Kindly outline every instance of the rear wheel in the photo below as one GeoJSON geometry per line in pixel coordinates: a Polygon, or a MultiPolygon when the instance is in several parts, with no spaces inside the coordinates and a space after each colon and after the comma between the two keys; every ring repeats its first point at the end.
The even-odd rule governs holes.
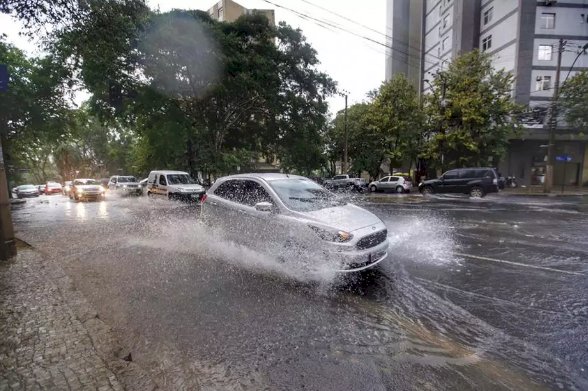
{"type": "Polygon", "coordinates": [[[370,187],[370,191],[372,192],[376,192],[377,190],[377,189],[376,185],[371,185],[370,187]]]}
{"type": "Polygon", "coordinates": [[[404,188],[401,186],[397,186],[396,189],[396,193],[404,193],[404,188]]]}
{"type": "Polygon", "coordinates": [[[470,196],[473,198],[481,198],[485,195],[483,190],[481,187],[475,186],[470,190],[470,196]]]}

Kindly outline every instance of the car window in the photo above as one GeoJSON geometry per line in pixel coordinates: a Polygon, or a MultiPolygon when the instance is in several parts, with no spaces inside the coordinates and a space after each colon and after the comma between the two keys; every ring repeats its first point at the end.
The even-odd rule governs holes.
{"type": "Polygon", "coordinates": [[[391,178],[390,176],[390,182],[397,182],[399,179],[400,178],[396,176],[392,176],[391,178]]]}
{"type": "Polygon", "coordinates": [[[335,176],[334,179],[346,179],[346,176],[342,175],[337,175],[339,176],[335,176]]]}
{"type": "Polygon", "coordinates": [[[151,173],[148,178],[148,182],[151,183],[155,183],[156,181],[156,177],[158,176],[154,173],[151,173]]]}
{"type": "Polygon", "coordinates": [[[167,177],[168,182],[173,185],[182,184],[194,184],[196,183],[189,175],[185,174],[168,174],[167,177]]]}
{"type": "Polygon", "coordinates": [[[282,179],[270,181],[269,184],[286,206],[292,210],[302,212],[313,211],[336,206],[345,205],[344,201],[340,200],[333,194],[314,182],[306,179],[282,179]]]}
{"type": "Polygon", "coordinates": [[[135,182],[137,181],[135,177],[131,176],[122,176],[118,178],[118,182],[123,182],[121,183],[130,182],[135,182]]]}
{"type": "Polygon", "coordinates": [[[222,198],[235,202],[241,202],[242,198],[243,188],[239,180],[228,180],[219,185],[217,189],[214,192],[214,194],[222,198]]]}
{"type": "Polygon", "coordinates": [[[405,181],[409,182],[412,182],[412,178],[408,176],[404,176],[402,177],[405,181]]]}
{"type": "Polygon", "coordinates": [[[390,177],[385,177],[381,179],[380,178],[380,182],[389,182],[390,177]]]}
{"type": "Polygon", "coordinates": [[[167,185],[167,181],[166,180],[165,175],[160,175],[159,178],[159,184],[165,186],[167,185]]]}
{"type": "Polygon", "coordinates": [[[479,178],[481,173],[483,173],[483,171],[479,170],[463,169],[465,170],[460,170],[459,175],[459,177],[464,179],[479,178]]]}
{"type": "Polygon", "coordinates": [[[444,180],[445,179],[457,179],[459,176],[459,170],[451,170],[447,172],[443,175],[444,180]]]}
{"type": "Polygon", "coordinates": [[[250,180],[242,181],[242,198],[239,202],[249,206],[253,206],[260,202],[267,202],[274,203],[271,197],[263,187],[258,183],[254,181],[250,180]]]}

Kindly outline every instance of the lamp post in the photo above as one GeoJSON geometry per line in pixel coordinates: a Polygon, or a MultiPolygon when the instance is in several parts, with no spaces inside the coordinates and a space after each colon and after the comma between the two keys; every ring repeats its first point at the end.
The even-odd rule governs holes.
{"type": "Polygon", "coordinates": [[[344,97],[345,101],[344,118],[344,156],[342,168],[342,174],[346,174],[349,168],[348,163],[348,133],[347,120],[348,102],[348,98],[349,92],[345,90],[341,90],[338,94],[344,97]]]}

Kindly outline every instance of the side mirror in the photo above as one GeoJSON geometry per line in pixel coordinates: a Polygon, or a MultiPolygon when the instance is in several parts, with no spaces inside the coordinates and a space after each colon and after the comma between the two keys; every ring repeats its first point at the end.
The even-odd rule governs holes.
{"type": "Polygon", "coordinates": [[[255,203],[255,208],[257,211],[266,212],[272,212],[273,208],[274,207],[272,203],[268,202],[260,202],[256,204],[255,203]]]}

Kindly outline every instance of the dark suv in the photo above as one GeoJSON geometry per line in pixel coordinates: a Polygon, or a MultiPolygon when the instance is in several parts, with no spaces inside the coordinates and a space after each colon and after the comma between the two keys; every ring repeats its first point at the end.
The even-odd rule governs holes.
{"type": "Polygon", "coordinates": [[[439,178],[425,181],[419,185],[419,190],[422,194],[443,193],[459,193],[468,194],[472,197],[483,197],[488,193],[498,192],[498,176],[496,172],[493,168],[462,168],[448,171],[439,178]]]}

